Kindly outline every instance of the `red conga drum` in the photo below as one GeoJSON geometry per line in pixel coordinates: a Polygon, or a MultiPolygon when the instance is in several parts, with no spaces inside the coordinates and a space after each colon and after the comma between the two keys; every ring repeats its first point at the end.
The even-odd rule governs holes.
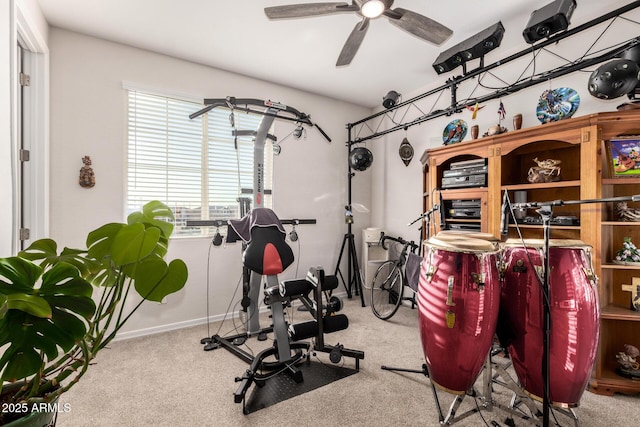
{"type": "Polygon", "coordinates": [[[498,264],[499,247],[493,242],[472,238],[467,235],[457,235],[442,236],[438,235],[425,243],[424,260],[422,264],[418,292],[419,328],[426,363],[432,383],[445,391],[455,394],[463,394],[472,387],[482,369],[492,344],[499,312],[500,286],[498,264]]]}
{"type": "MultiPolygon", "coordinates": [[[[597,283],[591,259],[591,247],[578,240],[550,240],[549,265],[550,332],[549,339],[549,401],[557,407],[577,407],[589,379],[596,355],[599,333],[599,307],[596,287],[597,283]]],[[[525,392],[537,400],[543,401],[543,379],[542,375],[544,311],[542,293],[543,265],[543,240],[525,240],[526,250],[519,239],[510,239],[503,245],[503,281],[500,306],[500,317],[497,333],[502,345],[508,349],[517,376],[525,392]]]]}

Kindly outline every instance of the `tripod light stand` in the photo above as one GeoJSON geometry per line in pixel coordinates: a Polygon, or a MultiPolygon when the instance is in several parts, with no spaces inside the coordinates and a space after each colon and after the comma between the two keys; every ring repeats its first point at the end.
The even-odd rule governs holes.
{"type": "MultiPolygon", "coordinates": [[[[345,218],[347,225],[347,232],[344,236],[334,275],[340,278],[347,292],[348,298],[352,298],[352,288],[356,295],[360,295],[361,303],[362,307],[366,307],[362,290],[362,279],[357,257],[357,255],[352,227],[353,223],[352,206],[352,177],[356,174],[352,171],[351,158],[348,159],[348,201],[345,207],[345,218]],[[345,247],[347,255],[347,274],[345,278],[340,269],[342,258],[345,252],[345,247]]],[[[351,127],[348,128],[349,138],[347,145],[349,156],[352,157],[351,144],[351,127]]]]}

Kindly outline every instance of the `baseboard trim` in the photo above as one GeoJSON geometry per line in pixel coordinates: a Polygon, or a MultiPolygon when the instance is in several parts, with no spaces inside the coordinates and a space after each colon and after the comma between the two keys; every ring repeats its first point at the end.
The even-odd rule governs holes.
{"type": "MultiPolygon", "coordinates": [[[[202,318],[189,320],[146,328],[131,331],[119,332],[114,339],[114,341],[122,341],[171,331],[181,329],[203,325],[220,321],[224,319],[228,320],[238,318],[238,312],[236,312],[211,316],[208,320],[206,317],[202,318]]],[[[271,310],[267,306],[261,306],[260,313],[265,313],[271,310]]],[[[343,298],[346,298],[346,293],[341,292],[333,295],[343,298]]],[[[292,305],[294,308],[302,304],[298,301],[293,301],[292,305]]]]}

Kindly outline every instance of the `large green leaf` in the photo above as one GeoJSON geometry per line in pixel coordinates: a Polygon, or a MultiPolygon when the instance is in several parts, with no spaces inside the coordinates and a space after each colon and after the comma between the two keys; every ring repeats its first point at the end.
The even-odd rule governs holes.
{"type": "Polygon", "coordinates": [[[25,250],[20,252],[19,255],[23,258],[35,261],[48,258],[49,257],[57,257],[57,244],[54,240],[50,239],[41,239],[34,242],[25,250]]]}
{"type": "Polygon", "coordinates": [[[76,296],[91,297],[93,290],[92,286],[85,280],[79,276],[77,269],[69,264],[63,263],[59,263],[44,273],[42,277],[42,284],[39,290],[39,294],[44,295],[71,295],[76,296]]]}
{"type": "Polygon", "coordinates": [[[13,309],[23,311],[37,317],[46,318],[50,318],[52,315],[51,307],[45,299],[37,295],[21,294],[12,294],[7,296],[7,309],[13,309]]]}
{"type": "Polygon", "coordinates": [[[158,201],[151,201],[143,206],[142,211],[133,213],[129,215],[127,221],[129,225],[139,223],[144,224],[146,228],[158,228],[162,232],[157,246],[153,252],[164,258],[168,251],[169,240],[174,228],[173,222],[167,222],[174,219],[174,214],[166,205],[158,201]]]}
{"type": "Polygon", "coordinates": [[[28,377],[39,371],[43,363],[43,362],[38,352],[31,348],[23,349],[17,346],[12,345],[4,351],[1,359],[0,357],[0,369],[4,368],[2,371],[2,375],[0,378],[3,381],[14,381],[28,377]]]}
{"type": "Polygon", "coordinates": [[[129,215],[127,220],[128,224],[140,223],[144,223],[161,229],[163,236],[168,237],[172,234],[174,225],[166,220],[174,220],[174,215],[170,208],[161,202],[157,201],[152,201],[144,205],[141,212],[135,212],[129,215]]]}
{"type": "Polygon", "coordinates": [[[35,272],[29,260],[1,259],[0,265],[10,265],[14,267],[11,271],[15,277],[26,279],[22,286],[23,292],[13,292],[6,296],[6,313],[0,320],[0,346],[6,349],[0,361],[1,380],[25,378],[39,371],[45,362],[50,362],[56,359],[60,353],[68,351],[78,341],[84,338],[88,324],[95,312],[95,303],[91,297],[93,287],[80,276],[80,271],[72,265],[63,262],[54,265],[43,274],[41,286],[36,289],[32,274],[24,274],[24,270],[35,272]]]}
{"type": "Polygon", "coordinates": [[[100,262],[111,253],[111,246],[115,237],[118,233],[125,225],[121,223],[110,223],[102,226],[88,234],[86,243],[88,248],[88,253],[90,257],[100,262]]]}
{"type": "Polygon", "coordinates": [[[156,247],[160,237],[160,230],[157,228],[147,228],[142,224],[134,224],[123,227],[115,237],[111,249],[112,259],[116,265],[122,266],[140,261],[150,255],[156,247]]]}
{"type": "Polygon", "coordinates": [[[183,288],[188,278],[188,271],[185,263],[179,259],[171,261],[168,266],[162,259],[149,259],[139,264],[135,276],[135,288],[139,295],[149,300],[153,301],[160,302],[168,295],[176,292],[183,288]]]}
{"type": "Polygon", "coordinates": [[[26,249],[19,253],[19,257],[33,261],[40,261],[39,264],[44,268],[60,262],[65,262],[74,266],[80,270],[84,277],[94,266],[95,261],[93,261],[84,256],[86,254],[86,250],[73,249],[65,247],[59,255],[57,252],[57,243],[51,239],[41,239],[34,242],[26,249]]]}
{"type": "Polygon", "coordinates": [[[34,263],[19,257],[11,257],[7,258],[0,258],[0,293],[7,295],[17,293],[32,293],[33,288],[38,278],[42,275],[43,269],[34,263]]]}
{"type": "Polygon", "coordinates": [[[50,319],[40,318],[19,310],[9,310],[4,318],[0,319],[0,346],[10,345],[0,361],[1,380],[11,380],[25,378],[38,372],[44,364],[55,360],[60,354],[69,351],[76,342],[84,338],[87,331],[87,322],[95,310],[95,305],[91,298],[81,297],[71,298],[52,298],[53,303],[58,305],[53,311],[50,319]],[[85,314],[92,313],[87,316],[79,315],[72,311],[80,306],[84,307],[80,310],[85,314]],[[33,355],[38,355],[43,353],[43,358],[36,359],[33,355]]]}

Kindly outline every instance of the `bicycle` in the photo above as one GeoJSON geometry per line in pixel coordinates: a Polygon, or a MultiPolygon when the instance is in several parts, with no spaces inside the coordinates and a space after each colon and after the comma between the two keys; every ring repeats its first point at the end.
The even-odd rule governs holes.
{"type": "Polygon", "coordinates": [[[385,250],[388,248],[384,245],[385,240],[389,240],[400,243],[403,247],[397,260],[388,260],[381,264],[376,271],[372,280],[370,288],[370,301],[372,310],[375,316],[383,320],[388,320],[396,313],[400,305],[403,300],[412,300],[412,305],[416,303],[414,297],[404,298],[405,276],[406,272],[405,267],[409,251],[414,254],[419,246],[412,241],[408,242],[400,237],[396,238],[387,236],[382,233],[380,243],[385,250]]]}

